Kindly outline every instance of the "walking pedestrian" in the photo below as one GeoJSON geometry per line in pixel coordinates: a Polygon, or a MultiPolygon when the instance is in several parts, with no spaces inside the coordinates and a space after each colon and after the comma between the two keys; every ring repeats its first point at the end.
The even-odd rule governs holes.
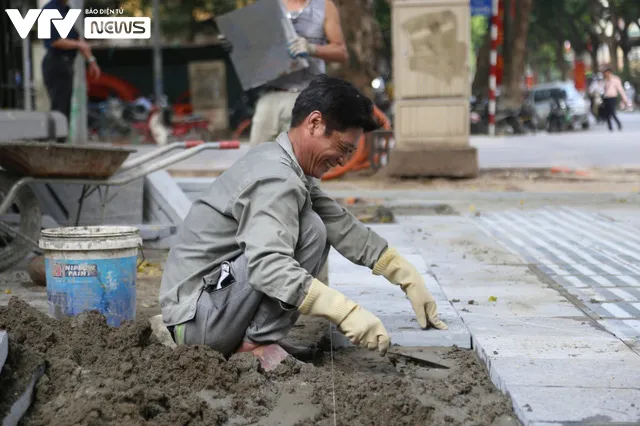
{"type": "Polygon", "coordinates": [[[603,101],[605,109],[606,118],[609,130],[613,131],[611,120],[613,118],[617,124],[618,130],[622,130],[622,126],[616,114],[616,109],[618,96],[621,96],[623,100],[626,104],[631,104],[625,92],[620,79],[618,76],[614,75],[611,69],[607,68],[604,73],[604,90],[603,101]]]}

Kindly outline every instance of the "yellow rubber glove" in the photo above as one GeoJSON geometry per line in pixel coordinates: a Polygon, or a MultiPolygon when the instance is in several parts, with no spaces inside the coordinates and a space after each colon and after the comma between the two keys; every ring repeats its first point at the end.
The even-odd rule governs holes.
{"type": "Polygon", "coordinates": [[[354,344],[372,350],[377,350],[381,355],[385,355],[390,343],[388,334],[380,320],[374,315],[361,307],[341,293],[327,286],[317,279],[313,279],[307,295],[298,309],[301,314],[325,318],[337,325],[340,331],[354,344]]]}
{"type": "Polygon", "coordinates": [[[399,254],[395,248],[388,248],[380,257],[374,266],[373,271],[374,274],[383,276],[392,283],[400,286],[407,296],[415,312],[418,323],[424,330],[430,324],[436,328],[444,330],[449,327],[438,318],[436,301],[427,289],[423,279],[415,267],[399,254]]]}

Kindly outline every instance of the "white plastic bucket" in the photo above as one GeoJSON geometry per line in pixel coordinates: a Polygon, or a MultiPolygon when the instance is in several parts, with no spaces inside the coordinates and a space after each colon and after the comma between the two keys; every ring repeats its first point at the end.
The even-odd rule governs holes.
{"type": "Polygon", "coordinates": [[[96,310],[104,314],[109,325],[118,327],[122,321],[135,319],[136,305],[136,280],[138,255],[142,242],[138,228],[133,227],[111,226],[90,226],[86,227],[70,227],[47,229],[42,231],[39,243],[40,248],[44,250],[49,313],[53,318],[60,319],[65,316],[74,316],[85,311],[96,310]]]}

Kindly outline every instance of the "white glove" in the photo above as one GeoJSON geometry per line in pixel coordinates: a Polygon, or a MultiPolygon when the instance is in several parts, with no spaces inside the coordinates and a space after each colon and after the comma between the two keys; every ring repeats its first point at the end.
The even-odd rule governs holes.
{"type": "Polygon", "coordinates": [[[316,51],[316,46],[313,44],[308,42],[308,40],[303,37],[298,37],[288,45],[288,49],[289,53],[292,58],[301,57],[306,57],[314,55],[316,51]]]}

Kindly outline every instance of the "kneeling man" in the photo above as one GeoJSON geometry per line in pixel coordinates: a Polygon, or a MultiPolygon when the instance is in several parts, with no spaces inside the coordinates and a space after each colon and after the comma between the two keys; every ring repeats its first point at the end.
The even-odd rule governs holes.
{"type": "Polygon", "coordinates": [[[227,356],[237,352],[253,352],[265,367],[271,367],[287,355],[285,338],[301,314],[328,319],[355,344],[384,354],[390,343],[387,332],[379,319],[339,292],[316,279],[331,246],[353,263],[371,268],[374,274],[383,276],[406,292],[421,327],[448,328],[438,317],[436,304],[417,270],[380,236],[365,226],[319,188],[318,179],[331,168],[345,163],[356,148],[361,135],[378,127],[374,119],[372,102],[347,81],[321,75],[299,94],[293,109],[290,131],[279,134],[275,142],[257,145],[214,181],[209,190],[194,203],[179,232],[177,241],[169,255],[161,284],[160,299],[163,320],[177,344],[205,344],[227,356]]]}

